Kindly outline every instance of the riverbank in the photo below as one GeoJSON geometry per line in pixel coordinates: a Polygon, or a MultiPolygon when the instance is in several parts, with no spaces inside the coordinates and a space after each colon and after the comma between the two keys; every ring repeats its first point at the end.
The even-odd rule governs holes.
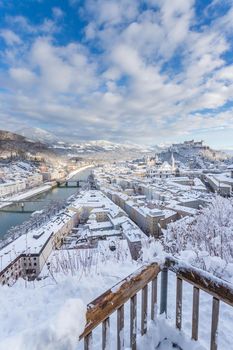
{"type": "Polygon", "coordinates": [[[4,208],[14,203],[12,202],[24,200],[30,198],[34,196],[48,191],[51,190],[52,186],[48,184],[45,184],[38,187],[30,189],[25,192],[17,194],[14,195],[9,198],[5,198],[4,201],[4,203],[0,203],[0,208],[4,208]]]}
{"type": "Polygon", "coordinates": [[[84,166],[71,172],[71,173],[67,175],[66,180],[69,180],[74,176],[80,172],[89,168],[91,168],[94,166],[92,165],[86,165],[88,166],[84,166]]]}
{"type": "MultiPolygon", "coordinates": [[[[53,187],[51,182],[46,184],[52,187],[42,187],[44,193],[39,194],[35,194],[34,190],[33,188],[30,192],[31,199],[26,200],[26,192],[22,193],[18,193],[17,198],[8,197],[7,201],[2,204],[10,204],[12,199],[18,199],[18,196],[23,194],[25,199],[20,201],[24,202],[24,211],[21,207],[17,202],[13,203],[7,208],[0,210],[0,241],[3,240],[7,232],[12,228],[16,226],[19,226],[30,219],[33,212],[44,210],[47,206],[62,202],[79,191],[79,188],[72,186],[63,186],[59,187],[57,186],[53,187]]],[[[71,180],[76,181],[81,180],[81,186],[85,186],[85,181],[87,181],[92,169],[93,168],[89,168],[81,171],[75,176],[71,180]]],[[[39,188],[36,189],[39,191],[39,188]]]]}
{"type": "MultiPolygon", "coordinates": [[[[21,201],[43,193],[49,191],[53,188],[57,186],[53,184],[57,183],[53,181],[51,184],[44,184],[38,187],[30,189],[22,193],[19,193],[7,198],[3,199],[5,203],[1,202],[0,203],[0,209],[8,206],[12,204],[16,201],[21,201]]],[[[68,180],[82,171],[83,171],[91,167],[93,167],[93,165],[87,165],[73,171],[67,175],[66,180],[68,180]]]]}

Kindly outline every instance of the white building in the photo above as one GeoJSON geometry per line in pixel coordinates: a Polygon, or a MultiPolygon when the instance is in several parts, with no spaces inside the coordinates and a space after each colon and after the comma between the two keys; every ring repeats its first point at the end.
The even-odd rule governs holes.
{"type": "Polygon", "coordinates": [[[19,180],[15,181],[10,181],[0,184],[0,197],[7,197],[15,194],[25,190],[27,186],[27,182],[24,180],[19,180]]]}

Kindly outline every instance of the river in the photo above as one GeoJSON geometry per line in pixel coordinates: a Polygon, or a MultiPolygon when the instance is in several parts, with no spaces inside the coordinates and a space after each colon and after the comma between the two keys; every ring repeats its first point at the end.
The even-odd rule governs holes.
{"type": "MultiPolygon", "coordinates": [[[[31,214],[26,211],[37,211],[41,210],[52,201],[57,201],[66,199],[70,196],[78,191],[78,188],[61,187],[57,187],[48,191],[30,198],[28,201],[32,199],[32,202],[24,202],[24,212],[20,212],[21,210],[21,204],[14,204],[7,207],[3,208],[7,212],[0,212],[0,240],[5,235],[8,230],[14,226],[19,225],[30,218],[31,214]],[[19,211],[18,213],[10,212],[6,210],[13,211],[19,211]],[[33,200],[37,200],[34,203],[33,200]]],[[[91,167],[86,169],[82,170],[78,173],[72,177],[72,180],[84,180],[86,181],[91,172],[91,167]]],[[[84,184],[81,181],[80,185],[84,184]]]]}

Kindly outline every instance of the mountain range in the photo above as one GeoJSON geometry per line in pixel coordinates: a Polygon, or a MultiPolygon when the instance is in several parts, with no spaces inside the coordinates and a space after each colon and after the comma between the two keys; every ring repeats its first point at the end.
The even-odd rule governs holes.
{"type": "Polygon", "coordinates": [[[28,153],[33,154],[37,154],[50,155],[55,154],[53,151],[48,148],[46,144],[27,139],[27,138],[21,135],[7,131],[3,130],[0,130],[0,153],[2,157],[11,155],[12,154],[22,157],[28,153]]]}
{"type": "Polygon", "coordinates": [[[23,136],[29,140],[40,142],[47,144],[51,144],[55,143],[59,141],[59,138],[55,135],[52,133],[40,128],[30,127],[26,127],[28,128],[23,128],[16,131],[16,133],[23,136]]]}
{"type": "Polygon", "coordinates": [[[54,134],[43,129],[39,128],[32,127],[28,127],[17,130],[17,134],[21,135],[31,141],[40,142],[46,144],[61,153],[65,153],[67,151],[72,151],[83,154],[86,153],[114,152],[116,151],[125,152],[129,151],[138,152],[153,152],[161,150],[158,146],[147,146],[130,143],[119,143],[113,142],[106,140],[93,140],[81,141],[77,140],[77,142],[73,143],[67,141],[60,138],[54,134]]]}
{"type": "Polygon", "coordinates": [[[94,140],[82,141],[78,140],[74,143],[69,143],[61,139],[52,133],[40,128],[31,127],[20,129],[17,133],[13,133],[6,131],[0,131],[0,152],[15,152],[18,154],[22,154],[26,152],[35,153],[51,154],[68,157],[88,157],[109,160],[125,159],[130,158],[139,157],[145,154],[149,154],[160,153],[160,157],[162,161],[170,161],[172,154],[177,161],[192,168],[201,168],[207,164],[205,163],[218,162],[231,157],[225,153],[213,150],[207,146],[203,149],[181,147],[180,149],[171,146],[164,147],[155,145],[153,146],[147,146],[130,143],[118,143],[105,140],[94,140]]]}

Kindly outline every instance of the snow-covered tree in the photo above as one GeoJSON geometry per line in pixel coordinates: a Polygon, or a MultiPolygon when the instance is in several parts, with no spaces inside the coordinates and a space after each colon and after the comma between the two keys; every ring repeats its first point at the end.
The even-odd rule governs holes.
{"type": "Polygon", "coordinates": [[[187,259],[192,263],[200,267],[210,271],[220,276],[227,271],[227,274],[233,276],[233,199],[228,199],[217,196],[208,207],[202,209],[199,214],[194,217],[187,217],[176,222],[169,224],[167,229],[164,233],[164,245],[166,250],[174,255],[187,259]]]}

